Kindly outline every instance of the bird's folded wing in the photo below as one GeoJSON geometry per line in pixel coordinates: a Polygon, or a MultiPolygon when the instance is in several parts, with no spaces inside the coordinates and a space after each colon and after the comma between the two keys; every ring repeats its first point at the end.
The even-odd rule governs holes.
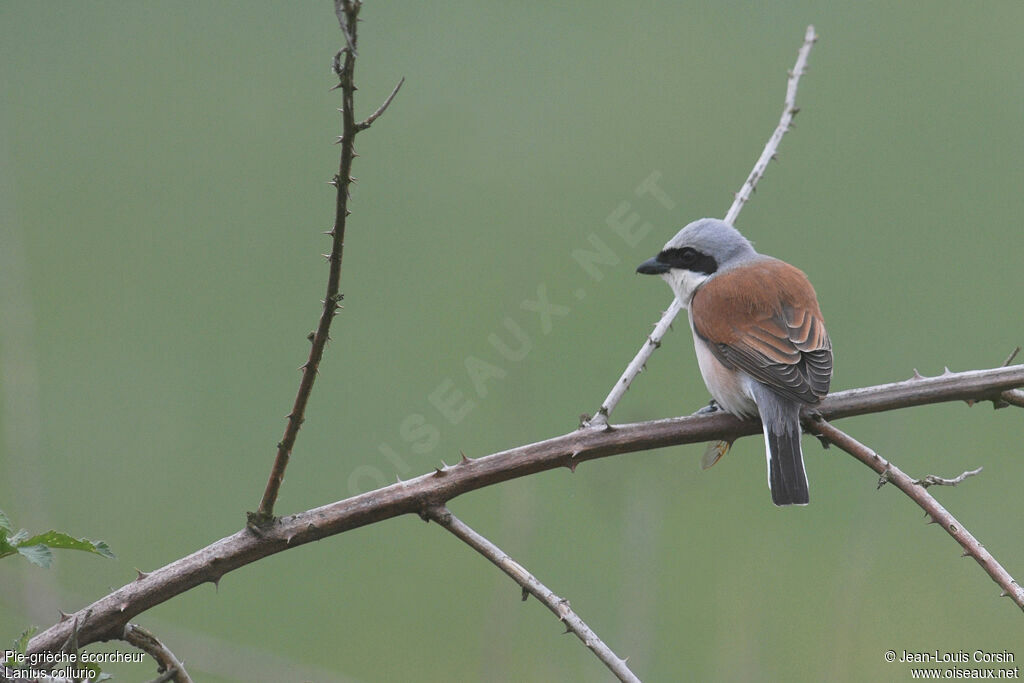
{"type": "Polygon", "coordinates": [[[733,272],[723,272],[700,287],[691,301],[691,312],[695,331],[704,339],[715,356],[728,367],[740,368],[781,395],[804,403],[815,404],[828,393],[832,370],[831,346],[813,289],[801,271],[777,259],[766,259],[733,272]]]}

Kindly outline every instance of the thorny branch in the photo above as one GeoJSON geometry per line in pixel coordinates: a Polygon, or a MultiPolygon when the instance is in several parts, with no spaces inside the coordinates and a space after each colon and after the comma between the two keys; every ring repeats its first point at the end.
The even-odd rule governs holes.
{"type": "MultiPolygon", "coordinates": [[[[1024,391],[1017,389],[1009,389],[1000,396],[1001,400],[995,403],[996,408],[1002,408],[1011,405],[1024,408],[1024,391]]],[[[1003,363],[1004,367],[1009,366],[1021,351],[1021,346],[1016,346],[1003,363]]]]}
{"type": "Polygon", "coordinates": [[[122,636],[123,640],[142,650],[154,658],[159,663],[159,670],[163,675],[156,680],[173,681],[180,683],[193,683],[193,680],[186,671],[183,665],[169,648],[156,638],[152,633],[136,624],[129,623],[125,627],[122,636]]]}
{"type": "MultiPolygon", "coordinates": [[[[715,413],[612,426],[605,430],[579,429],[557,437],[437,469],[431,473],[307,511],[279,518],[256,534],[246,528],[150,573],[139,573],[138,578],[33,637],[28,652],[55,651],[77,630],[77,641],[83,645],[120,636],[125,624],[138,614],[206,582],[217,584],[226,573],[270,555],[356,528],[406,514],[419,514],[465,493],[538,472],[560,468],[574,469],[584,462],[614,455],[676,445],[760,434],[760,423],[754,420],[742,421],[722,411],[715,413]]],[[[1005,390],[1024,386],[1024,365],[945,374],[928,378],[919,375],[905,381],[838,392],[825,398],[816,410],[827,420],[949,401],[997,401],[1005,390]]]]}
{"type": "MultiPolygon", "coordinates": [[[[1024,590],[980,542],[941,505],[926,489],[928,484],[915,480],[871,449],[833,426],[819,416],[811,414],[804,418],[804,427],[850,454],[879,474],[879,487],[886,482],[892,483],[921,507],[929,518],[929,523],[937,523],[964,548],[963,556],[972,556],[1002,589],[1001,597],[1009,597],[1024,611],[1024,590]]],[[[980,469],[962,474],[956,480],[978,473],[980,469]]],[[[943,483],[955,480],[941,480],[933,483],[943,483]]]]}
{"type": "MultiPolygon", "coordinates": [[[[784,135],[791,128],[793,119],[799,110],[796,106],[796,92],[801,77],[805,72],[809,54],[817,38],[813,25],[807,27],[804,40],[793,68],[789,73],[783,111],[780,120],[747,178],[734,200],[724,219],[728,224],[734,224],[741,210],[754,192],[770,161],[776,157],[778,148],[784,135]]],[[[661,346],[661,341],[682,309],[682,305],[674,296],[672,302],[638,352],[614,385],[596,414],[586,422],[589,427],[601,428],[607,425],[609,416],[656,349],[661,346]]]]}
{"type": "Polygon", "coordinates": [[[539,581],[533,575],[494,544],[461,521],[443,505],[428,507],[424,513],[425,519],[433,520],[488,559],[522,587],[524,601],[528,593],[534,596],[565,624],[566,632],[572,632],[622,681],[639,683],[639,678],[629,669],[625,660],[617,656],[571,608],[568,600],[561,598],[539,581]]]}
{"type": "Polygon", "coordinates": [[[334,88],[342,91],[342,135],[338,141],[341,146],[339,170],[330,182],[336,189],[336,207],[333,228],[326,233],[332,238],[331,252],[325,255],[329,262],[329,272],[322,310],[316,330],[310,335],[311,347],[307,361],[301,367],[302,376],[292,409],[288,415],[284,434],[277,446],[277,452],[263,497],[256,513],[250,514],[250,524],[259,527],[273,520],[273,510],[296,439],[303,422],[306,408],[329,336],[332,321],[340,309],[343,296],[339,291],[346,224],[349,214],[348,203],[350,192],[352,163],[355,156],[354,140],[357,133],[368,128],[387,109],[404,81],[404,77],[381,107],[363,121],[356,121],[354,115],[354,72],[357,49],[358,16],[362,3],[357,0],[335,0],[335,11],[347,45],[336,55],[333,65],[339,84],[334,88]]]}
{"type": "Polygon", "coordinates": [[[924,488],[934,485],[949,486],[955,486],[962,482],[967,478],[979,474],[983,469],[983,467],[979,467],[973,470],[966,471],[953,478],[943,478],[936,475],[927,475],[921,479],[913,480],[913,483],[924,488]]]}

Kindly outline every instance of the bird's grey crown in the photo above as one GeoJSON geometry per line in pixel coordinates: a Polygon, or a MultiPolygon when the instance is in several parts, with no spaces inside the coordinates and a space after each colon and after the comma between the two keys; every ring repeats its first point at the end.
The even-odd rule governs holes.
{"type": "Polygon", "coordinates": [[[757,253],[750,242],[736,229],[724,221],[713,218],[703,218],[692,222],[679,231],[665,246],[664,250],[689,247],[714,258],[720,267],[727,266],[734,261],[749,258],[757,253]]]}

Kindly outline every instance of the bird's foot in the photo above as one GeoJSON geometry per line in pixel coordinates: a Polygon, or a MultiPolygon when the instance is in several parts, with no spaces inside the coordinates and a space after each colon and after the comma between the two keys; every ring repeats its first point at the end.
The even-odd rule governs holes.
{"type": "Polygon", "coordinates": [[[700,409],[693,414],[696,415],[701,415],[714,413],[722,410],[715,399],[711,399],[708,405],[700,409]]]}

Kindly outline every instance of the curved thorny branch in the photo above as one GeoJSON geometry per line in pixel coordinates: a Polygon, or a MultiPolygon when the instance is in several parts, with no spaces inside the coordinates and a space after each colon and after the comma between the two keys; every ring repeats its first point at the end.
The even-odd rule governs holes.
{"type": "Polygon", "coordinates": [[[160,679],[177,683],[193,683],[193,679],[189,676],[182,663],[166,645],[156,638],[152,633],[136,624],[129,623],[125,626],[122,639],[145,652],[155,659],[159,665],[160,679]]]}
{"type": "MultiPolygon", "coordinates": [[[[563,468],[572,470],[585,461],[655,448],[716,440],[728,440],[761,433],[760,423],[719,412],[593,429],[579,429],[558,437],[447,466],[415,478],[297,514],[282,517],[255,533],[247,528],[154,571],[139,574],[138,578],[35,636],[29,644],[29,652],[58,651],[75,630],[80,645],[119,637],[125,624],[136,615],[206,582],[217,584],[225,574],[267,556],[340,533],[405,514],[419,514],[465,493],[542,471],[563,468]]],[[[949,401],[1002,401],[1006,392],[1024,387],[1024,364],[928,377],[916,376],[901,382],[837,392],[825,398],[816,411],[828,421],[854,416],[949,401]]]]}
{"type": "Polygon", "coordinates": [[[336,188],[336,206],[333,228],[326,233],[332,238],[331,252],[325,255],[329,263],[329,272],[322,310],[317,327],[310,335],[311,347],[307,361],[300,368],[302,375],[292,409],[288,415],[284,434],[277,446],[277,452],[264,494],[257,512],[250,516],[250,522],[259,527],[273,519],[273,510],[289,459],[304,418],[306,407],[314,385],[333,319],[341,308],[340,278],[347,218],[351,212],[348,208],[352,178],[351,174],[356,134],[368,128],[387,108],[404,82],[404,77],[383,104],[372,114],[363,121],[356,121],[354,114],[354,72],[357,53],[358,16],[362,3],[357,0],[336,0],[334,8],[347,45],[335,55],[333,66],[339,83],[334,87],[342,92],[342,135],[338,139],[341,149],[338,173],[328,182],[336,188]]]}
{"type": "Polygon", "coordinates": [[[548,608],[565,625],[567,633],[572,632],[591,650],[620,681],[639,683],[639,679],[629,668],[625,660],[617,656],[577,614],[570,606],[569,601],[555,594],[520,564],[506,554],[501,549],[460,520],[442,505],[428,507],[423,514],[425,518],[436,522],[490,561],[522,587],[524,600],[531,594],[548,608]]]}
{"type": "Polygon", "coordinates": [[[952,479],[944,479],[932,475],[915,481],[891,462],[883,458],[871,449],[833,426],[818,415],[812,414],[803,421],[808,430],[845,451],[879,474],[879,489],[886,483],[892,483],[922,508],[928,517],[930,523],[937,523],[964,548],[963,557],[971,556],[1002,589],[1001,597],[1009,597],[1024,611],[1024,590],[976,538],[926,490],[932,484],[954,485],[979,472],[982,468],[964,473],[952,479]]]}

